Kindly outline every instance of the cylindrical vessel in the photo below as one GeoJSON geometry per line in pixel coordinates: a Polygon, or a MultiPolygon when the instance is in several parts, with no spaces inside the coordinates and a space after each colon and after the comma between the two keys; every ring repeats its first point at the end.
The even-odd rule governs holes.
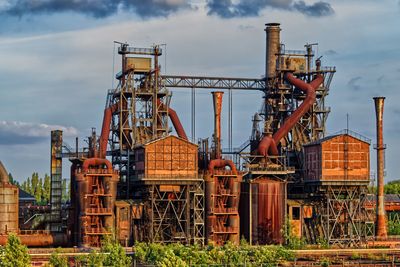
{"type": "Polygon", "coordinates": [[[377,156],[377,188],[377,198],[376,219],[377,217],[376,226],[376,237],[380,239],[387,239],[387,232],[385,211],[384,200],[384,152],[385,146],[383,142],[383,119],[384,103],[385,97],[374,97],[376,116],[377,146],[376,144],[377,156]]]}
{"type": "MultiPolygon", "coordinates": [[[[17,235],[23,245],[25,245],[29,247],[47,247],[51,246],[55,247],[60,246],[66,246],[68,242],[67,237],[68,236],[62,233],[53,233],[49,234],[43,233],[34,233],[32,234],[19,234],[17,235]]],[[[7,243],[8,235],[0,235],[0,245],[3,246],[7,243]]]]}
{"type": "Polygon", "coordinates": [[[16,186],[6,183],[2,183],[0,186],[0,233],[2,234],[10,232],[18,232],[18,204],[19,206],[18,200],[19,198],[18,189],[16,186]]]}
{"type": "Polygon", "coordinates": [[[213,97],[214,117],[214,134],[215,154],[215,158],[220,160],[221,156],[221,117],[222,105],[223,95],[224,93],[220,91],[216,91],[218,92],[212,92],[213,97]]]}
{"type": "Polygon", "coordinates": [[[277,63],[278,55],[280,51],[280,31],[281,31],[279,23],[268,23],[265,28],[266,34],[266,57],[265,78],[267,79],[271,79],[275,78],[276,74],[276,67],[277,63]]]}

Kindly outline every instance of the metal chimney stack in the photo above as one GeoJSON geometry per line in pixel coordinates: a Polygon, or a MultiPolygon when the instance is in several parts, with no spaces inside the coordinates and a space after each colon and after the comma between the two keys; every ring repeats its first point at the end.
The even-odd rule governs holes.
{"type": "Polygon", "coordinates": [[[280,50],[280,31],[281,31],[279,23],[269,23],[264,25],[267,27],[265,28],[266,34],[266,57],[265,78],[267,79],[271,79],[275,78],[276,74],[277,58],[277,54],[279,54],[280,50]]]}
{"type": "Polygon", "coordinates": [[[385,97],[374,97],[375,106],[376,112],[376,119],[377,141],[376,147],[377,153],[377,173],[378,175],[377,180],[377,190],[376,219],[377,217],[376,226],[376,235],[377,239],[387,239],[387,231],[385,210],[384,201],[384,149],[386,149],[386,146],[383,142],[383,119],[384,103],[385,97]]]}
{"type": "Polygon", "coordinates": [[[212,92],[213,97],[214,115],[214,136],[215,154],[215,158],[220,160],[221,156],[221,121],[222,101],[224,92],[218,91],[216,92],[212,92]]]}

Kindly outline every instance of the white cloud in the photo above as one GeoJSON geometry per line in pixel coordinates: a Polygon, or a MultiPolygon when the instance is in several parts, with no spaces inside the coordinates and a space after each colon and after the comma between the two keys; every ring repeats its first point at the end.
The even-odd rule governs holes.
{"type": "Polygon", "coordinates": [[[29,144],[36,143],[49,138],[51,130],[62,130],[64,136],[69,137],[78,135],[78,130],[73,127],[67,127],[59,125],[37,124],[25,122],[13,121],[0,121],[0,145],[6,145],[29,144]]]}

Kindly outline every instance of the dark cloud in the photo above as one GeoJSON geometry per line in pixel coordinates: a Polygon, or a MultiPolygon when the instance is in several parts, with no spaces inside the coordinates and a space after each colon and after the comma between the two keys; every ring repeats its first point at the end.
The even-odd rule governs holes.
{"type": "Polygon", "coordinates": [[[330,4],[325,2],[320,1],[315,3],[311,5],[307,5],[304,1],[298,1],[293,4],[293,8],[304,14],[308,16],[315,17],[319,17],[328,16],[334,14],[334,11],[330,4]]]}
{"type": "Polygon", "coordinates": [[[118,10],[126,10],[135,12],[139,16],[144,18],[148,17],[167,16],[171,13],[183,8],[190,8],[191,6],[187,0],[16,0],[9,8],[3,11],[4,13],[15,16],[33,15],[40,14],[48,14],[64,12],[73,12],[88,15],[97,18],[103,18],[114,14],[118,12],[118,10]]]}
{"type": "Polygon", "coordinates": [[[328,56],[333,56],[339,54],[334,50],[328,50],[323,53],[328,56]]]}
{"type": "Polygon", "coordinates": [[[207,0],[208,14],[211,15],[216,15],[223,18],[244,17],[250,17],[259,16],[261,11],[265,8],[269,7],[274,8],[287,10],[296,11],[300,12],[308,16],[320,17],[324,16],[333,15],[334,11],[330,4],[325,2],[320,1],[315,3],[311,5],[307,5],[304,1],[299,1],[295,2],[292,0],[241,0],[236,4],[233,3],[232,0],[207,0]]]}
{"type": "Polygon", "coordinates": [[[239,30],[241,30],[243,31],[255,29],[255,27],[251,25],[240,25],[238,26],[239,30]]]}
{"type": "Polygon", "coordinates": [[[0,145],[5,145],[28,144],[34,144],[45,140],[49,140],[51,130],[62,130],[64,136],[77,136],[78,132],[75,128],[71,127],[66,127],[58,125],[38,124],[22,122],[10,121],[0,121],[0,145]]]}
{"type": "Polygon", "coordinates": [[[358,83],[361,79],[360,75],[359,77],[358,75],[357,77],[355,77],[349,80],[348,85],[352,90],[357,91],[361,89],[361,87],[358,83]]]}

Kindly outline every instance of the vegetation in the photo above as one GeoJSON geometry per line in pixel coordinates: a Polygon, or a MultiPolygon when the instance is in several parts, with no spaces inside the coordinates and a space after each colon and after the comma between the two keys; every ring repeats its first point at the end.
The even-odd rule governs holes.
{"type": "Polygon", "coordinates": [[[306,242],[304,238],[300,238],[293,233],[292,225],[288,219],[286,219],[282,231],[284,239],[286,243],[287,248],[292,249],[304,249],[306,245],[306,242]]]}
{"type": "MultiPolygon", "coordinates": [[[[50,202],[51,182],[50,176],[46,174],[43,178],[38,176],[40,175],[35,171],[30,178],[29,176],[22,184],[15,183],[22,189],[35,197],[37,203],[42,205],[46,205],[50,202]]],[[[68,184],[66,179],[63,179],[62,184],[62,191],[63,201],[67,201],[69,199],[68,184]]]]}
{"type": "Polygon", "coordinates": [[[99,252],[94,250],[92,250],[88,256],[82,257],[76,260],[84,266],[93,267],[100,267],[104,266],[117,267],[124,267],[132,265],[132,259],[127,255],[123,247],[116,241],[109,238],[106,238],[103,242],[102,246],[99,252]]]}
{"type": "Polygon", "coordinates": [[[27,247],[21,244],[20,239],[14,234],[10,234],[7,242],[5,246],[0,248],[0,267],[24,267],[31,266],[30,262],[30,258],[27,247]]]}
{"type": "Polygon", "coordinates": [[[51,254],[49,261],[49,267],[68,267],[68,261],[67,257],[60,255],[61,251],[62,252],[61,248],[57,248],[56,251],[51,254]]]}
{"type": "Polygon", "coordinates": [[[400,194],[400,180],[393,180],[395,181],[391,181],[386,184],[385,183],[384,190],[385,194],[400,194]]]}
{"type": "Polygon", "coordinates": [[[171,244],[167,245],[140,243],[135,243],[135,258],[142,263],[152,264],[163,267],[179,267],[192,266],[227,265],[234,266],[246,264],[246,266],[276,266],[276,264],[293,259],[293,254],[288,250],[281,246],[251,246],[243,241],[240,246],[236,246],[230,243],[220,247],[210,245],[204,248],[195,245],[191,246],[187,246],[180,244],[171,244]]]}
{"type": "Polygon", "coordinates": [[[18,181],[16,181],[13,177],[11,173],[8,174],[9,178],[9,181],[10,183],[19,187],[20,186],[18,181]]]}

